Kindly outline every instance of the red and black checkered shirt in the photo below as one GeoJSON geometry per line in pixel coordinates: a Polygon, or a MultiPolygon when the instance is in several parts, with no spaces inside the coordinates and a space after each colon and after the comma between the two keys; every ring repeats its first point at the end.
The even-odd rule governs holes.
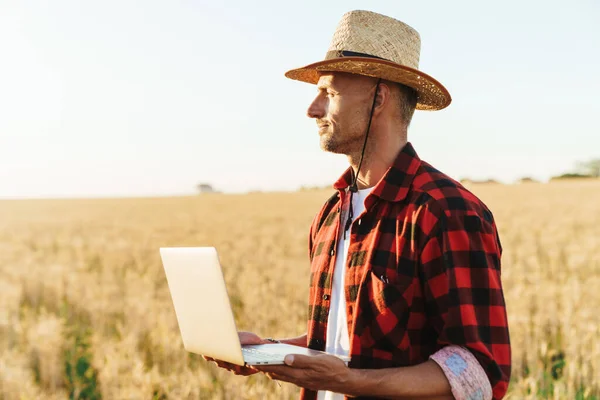
{"type": "MultiPolygon", "coordinates": [[[[393,165],[365,200],[365,210],[351,225],[345,277],[346,312],[350,337],[350,367],[369,369],[409,366],[427,361],[430,355],[446,345],[464,346],[474,354],[490,379],[495,400],[502,398],[506,392],[511,370],[511,352],[506,310],[501,281],[501,245],[492,213],[477,197],[458,183],[419,158],[409,142],[399,154],[393,165]]],[[[308,347],[324,351],[337,243],[341,230],[342,205],[346,204],[352,176],[349,168],[333,187],[338,190],[324,205],[312,223],[309,241],[311,268],[309,304],[308,347]]],[[[302,389],[302,399],[315,399],[316,392],[302,389]]]]}

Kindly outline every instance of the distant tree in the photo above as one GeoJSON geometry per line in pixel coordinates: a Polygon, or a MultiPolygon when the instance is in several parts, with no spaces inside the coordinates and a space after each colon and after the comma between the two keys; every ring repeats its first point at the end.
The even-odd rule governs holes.
{"type": "Polygon", "coordinates": [[[215,191],[211,184],[202,183],[200,184],[198,184],[197,187],[198,190],[201,194],[206,193],[214,193],[215,191]]]}
{"type": "Polygon", "coordinates": [[[500,182],[494,179],[490,179],[492,178],[488,179],[487,179],[479,181],[476,183],[489,184],[499,184],[500,182]]]}
{"type": "Polygon", "coordinates": [[[519,183],[533,183],[538,182],[537,180],[531,177],[523,177],[518,180],[519,183]]]}
{"type": "Polygon", "coordinates": [[[561,175],[552,177],[551,180],[569,179],[588,178],[600,178],[600,158],[592,159],[588,161],[582,162],[577,162],[575,172],[570,172],[562,174],[561,175]]]}
{"type": "Polygon", "coordinates": [[[491,178],[485,179],[481,179],[477,180],[469,178],[462,178],[459,180],[461,184],[465,185],[482,184],[497,184],[501,182],[491,178]]]}
{"type": "Polygon", "coordinates": [[[574,173],[566,173],[556,176],[554,176],[550,179],[553,180],[570,179],[591,178],[591,176],[586,174],[574,173]]]}
{"type": "Polygon", "coordinates": [[[579,162],[577,165],[577,169],[581,174],[596,178],[600,177],[600,158],[596,158],[598,159],[594,159],[584,162],[579,162]]]}
{"type": "Polygon", "coordinates": [[[324,190],[328,190],[332,189],[332,186],[330,185],[325,185],[321,186],[317,185],[313,186],[309,185],[301,185],[297,190],[302,192],[305,191],[313,191],[324,190]]]}

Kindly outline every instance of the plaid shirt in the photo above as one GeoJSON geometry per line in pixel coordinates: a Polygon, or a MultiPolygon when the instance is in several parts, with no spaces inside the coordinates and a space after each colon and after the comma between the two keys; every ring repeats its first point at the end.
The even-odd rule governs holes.
{"type": "MultiPolygon", "coordinates": [[[[482,365],[492,385],[494,399],[501,399],[506,392],[511,370],[511,352],[505,304],[501,282],[501,245],[492,213],[477,197],[458,183],[419,158],[409,142],[399,154],[393,165],[365,200],[365,211],[351,225],[345,279],[346,312],[350,337],[350,367],[369,369],[409,366],[427,361],[430,355],[447,345],[454,344],[468,348],[482,365]]],[[[324,205],[312,223],[309,240],[311,267],[309,303],[308,347],[324,351],[337,245],[341,230],[342,205],[347,204],[352,175],[349,168],[333,187],[338,190],[324,205]]],[[[315,399],[316,392],[303,389],[301,399],[315,399]]]]}

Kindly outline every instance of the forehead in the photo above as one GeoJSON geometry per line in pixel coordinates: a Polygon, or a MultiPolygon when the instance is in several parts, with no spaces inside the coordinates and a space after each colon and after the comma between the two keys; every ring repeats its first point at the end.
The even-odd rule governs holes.
{"type": "Polygon", "coordinates": [[[317,87],[319,88],[324,87],[329,87],[333,85],[334,83],[334,74],[330,74],[329,73],[325,74],[320,74],[319,79],[317,83],[317,87]]]}
{"type": "Polygon", "coordinates": [[[370,78],[358,75],[346,73],[321,73],[319,79],[317,83],[317,88],[321,89],[324,88],[347,89],[350,88],[359,88],[364,86],[366,82],[368,82],[372,79],[370,78]]]}

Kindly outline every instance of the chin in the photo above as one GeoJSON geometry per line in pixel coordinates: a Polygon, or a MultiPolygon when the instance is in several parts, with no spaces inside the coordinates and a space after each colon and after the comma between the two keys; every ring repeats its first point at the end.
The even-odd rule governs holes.
{"type": "Polygon", "coordinates": [[[322,150],[330,153],[339,154],[345,154],[345,153],[339,144],[333,143],[329,141],[327,141],[321,140],[320,145],[320,146],[322,150]]]}

